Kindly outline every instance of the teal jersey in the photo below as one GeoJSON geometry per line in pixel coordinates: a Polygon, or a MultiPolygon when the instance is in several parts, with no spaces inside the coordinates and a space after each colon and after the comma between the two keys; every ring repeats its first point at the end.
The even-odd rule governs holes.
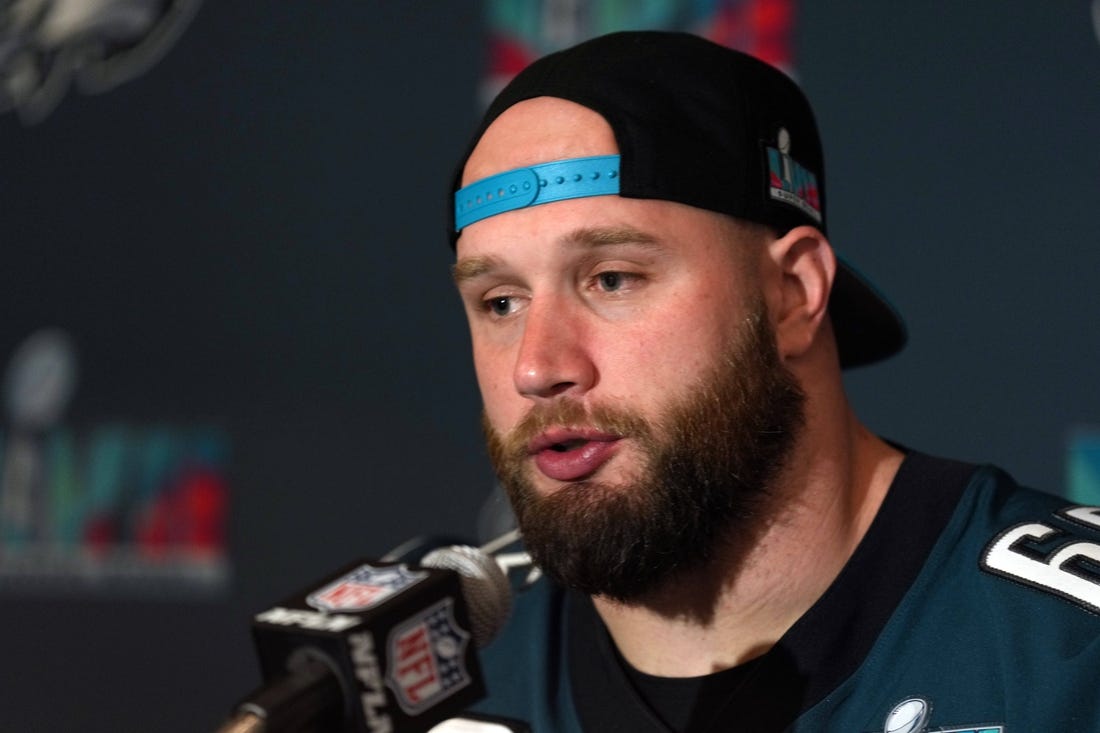
{"type": "Polygon", "coordinates": [[[717,687],[704,678],[693,681],[694,689],[709,690],[687,725],[668,726],[631,682],[589,600],[540,581],[519,596],[509,625],[481,656],[489,694],[476,710],[527,721],[536,733],[714,731],[823,733],[947,733],[1095,733],[1100,731],[1100,508],[1067,505],[1066,500],[1023,488],[997,468],[972,466],[910,453],[866,535],[830,588],[768,653],[737,669],[724,671],[717,687]]]}

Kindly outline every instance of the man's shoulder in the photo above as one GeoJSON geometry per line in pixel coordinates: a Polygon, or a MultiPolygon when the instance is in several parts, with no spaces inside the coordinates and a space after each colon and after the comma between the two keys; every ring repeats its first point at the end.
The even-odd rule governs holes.
{"type": "MultiPolygon", "coordinates": [[[[991,465],[964,464],[917,454],[909,459],[916,474],[926,481],[944,475],[965,476],[964,484],[953,512],[928,563],[932,568],[938,565],[936,555],[941,555],[945,567],[951,567],[961,558],[970,558],[971,566],[982,577],[997,579],[989,587],[991,591],[1011,595],[1022,589],[1038,593],[1034,600],[1042,604],[1045,596],[1054,596],[1077,606],[1090,614],[1100,615],[1100,507],[1079,505],[1064,497],[1020,485],[1004,469],[991,465]]],[[[961,572],[960,577],[974,582],[975,575],[961,572]]],[[[1033,598],[1029,592],[1018,597],[1033,598]]]]}
{"type": "Polygon", "coordinates": [[[972,480],[970,509],[972,541],[982,543],[977,564],[983,574],[1003,582],[993,584],[1003,596],[1016,597],[1039,608],[1062,609],[1067,603],[1088,614],[1090,622],[1100,621],[1100,507],[1077,504],[1066,498],[1020,486],[1001,470],[991,467],[981,467],[972,480]],[[1058,599],[1062,603],[1049,604],[1049,598],[1058,599]]]}
{"type": "MultiPolygon", "coordinates": [[[[996,531],[1007,524],[1031,521],[1043,521],[1052,517],[1060,524],[1066,519],[1066,510],[1077,506],[1068,499],[1049,492],[1021,485],[1005,470],[995,465],[964,462],[910,451],[894,484],[904,484],[904,492],[911,497],[917,494],[930,505],[949,499],[955,504],[947,507],[954,515],[951,520],[955,530],[963,532],[979,542],[985,532],[996,531]]],[[[1088,512],[1073,510],[1067,530],[1090,533],[1100,529],[1100,522],[1096,522],[1088,512]]],[[[950,525],[945,529],[948,536],[953,532],[950,525]]],[[[906,508],[914,507],[911,499],[906,508]]]]}
{"type": "MultiPolygon", "coordinates": [[[[927,705],[929,730],[1095,730],[1100,721],[1100,704],[1095,694],[1100,671],[1100,508],[1077,506],[1065,498],[1020,486],[1008,473],[991,465],[948,468],[950,463],[918,455],[909,467],[916,481],[903,488],[911,494],[904,507],[914,507],[913,494],[945,492],[951,510],[911,585],[857,671],[802,721],[798,730],[880,730],[902,711],[902,702],[927,705]],[[949,474],[960,480],[948,491],[943,477],[949,474]]],[[[892,533],[916,532],[923,517],[914,514],[909,525],[895,521],[888,526],[892,533]]],[[[908,551],[904,536],[887,553],[886,567],[908,551]]],[[[871,597],[882,578],[868,578],[871,597]]]]}

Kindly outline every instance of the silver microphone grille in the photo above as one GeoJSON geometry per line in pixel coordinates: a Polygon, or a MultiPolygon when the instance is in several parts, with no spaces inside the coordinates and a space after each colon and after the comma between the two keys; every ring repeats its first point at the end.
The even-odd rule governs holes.
{"type": "Polygon", "coordinates": [[[463,595],[469,612],[472,636],[476,645],[481,648],[488,644],[504,625],[510,613],[512,600],[511,586],[505,573],[491,556],[474,547],[456,545],[436,549],[427,554],[419,563],[423,566],[454,571],[460,576],[463,595]]]}

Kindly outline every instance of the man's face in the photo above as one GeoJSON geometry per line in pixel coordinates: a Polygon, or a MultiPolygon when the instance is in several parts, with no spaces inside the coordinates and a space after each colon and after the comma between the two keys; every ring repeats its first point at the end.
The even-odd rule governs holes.
{"type": "MultiPolygon", "coordinates": [[[[546,573],[572,587],[629,601],[654,590],[672,573],[705,562],[732,523],[752,518],[751,508],[781,462],[800,419],[801,396],[792,377],[780,367],[756,275],[762,244],[721,215],[670,202],[604,196],[551,203],[490,217],[467,227],[458,241],[455,273],[470,323],[475,362],[493,461],[512,498],[529,548],[546,573]]],[[[512,168],[566,158],[617,153],[607,122],[590,110],[561,100],[535,99],[510,108],[488,129],[467,163],[463,184],[512,168]]]]}

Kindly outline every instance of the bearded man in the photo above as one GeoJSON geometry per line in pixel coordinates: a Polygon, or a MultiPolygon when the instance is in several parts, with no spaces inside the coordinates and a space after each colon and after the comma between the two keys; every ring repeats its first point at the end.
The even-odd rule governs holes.
{"type": "Polygon", "coordinates": [[[1100,729],[1100,623],[1100,512],[1019,488],[1002,472],[922,455],[882,440],[860,423],[843,394],[841,369],[885,359],[903,348],[906,330],[892,307],[835,253],[827,237],[822,151],[810,106],[790,78],[753,58],[688,35],[633,31],[603,37],[542,59],[520,74],[488,108],[454,184],[454,274],[469,321],[490,456],[513,504],[526,546],[546,577],[519,597],[514,618],[484,656],[489,694],[480,711],[525,721],[536,731],[1019,731],[1100,729]]]}

